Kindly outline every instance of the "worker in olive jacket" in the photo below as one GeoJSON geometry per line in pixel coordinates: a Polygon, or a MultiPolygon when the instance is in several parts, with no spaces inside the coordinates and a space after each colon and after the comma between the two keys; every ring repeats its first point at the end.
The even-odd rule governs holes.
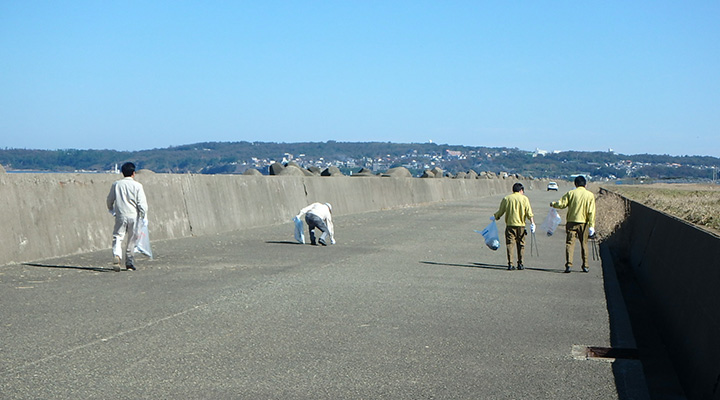
{"type": "Polygon", "coordinates": [[[573,264],[574,248],[574,244],[576,237],[580,242],[581,246],[582,268],[583,272],[588,272],[588,255],[587,246],[588,238],[594,236],[595,232],[595,218],[596,210],[594,194],[586,189],[587,180],[582,176],[577,176],[574,181],[576,188],[566,193],[560,200],[550,203],[551,207],[559,209],[567,208],[566,237],[566,257],[565,272],[569,273],[573,264]]]}

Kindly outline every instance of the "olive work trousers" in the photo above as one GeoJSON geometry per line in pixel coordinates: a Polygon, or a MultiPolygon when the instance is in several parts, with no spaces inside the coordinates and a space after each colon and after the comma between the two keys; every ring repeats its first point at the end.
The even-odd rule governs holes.
{"type": "Polygon", "coordinates": [[[525,239],[527,232],[524,226],[506,226],[505,231],[505,236],[507,255],[508,265],[513,267],[513,252],[516,251],[519,265],[523,264],[523,259],[525,243],[525,239]]]}
{"type": "Polygon", "coordinates": [[[588,249],[587,247],[589,234],[588,223],[566,222],[566,262],[565,267],[572,267],[573,263],[575,239],[579,240],[581,249],[582,267],[588,267],[588,249]]]}

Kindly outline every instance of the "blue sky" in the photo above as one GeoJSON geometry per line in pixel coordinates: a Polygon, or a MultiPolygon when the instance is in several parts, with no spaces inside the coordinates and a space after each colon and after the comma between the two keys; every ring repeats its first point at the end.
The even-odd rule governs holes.
{"type": "Polygon", "coordinates": [[[336,141],[425,142],[527,149],[601,151],[611,148],[622,154],[720,155],[720,2],[714,1],[340,1],[40,1],[0,1],[0,148],[141,150],[208,141],[264,141],[269,142],[336,141]]]}

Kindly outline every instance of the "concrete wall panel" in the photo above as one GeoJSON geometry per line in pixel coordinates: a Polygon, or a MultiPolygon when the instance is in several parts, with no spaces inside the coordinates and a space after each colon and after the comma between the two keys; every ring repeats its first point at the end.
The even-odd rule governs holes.
{"type": "MultiPolygon", "coordinates": [[[[430,179],[381,177],[320,177],[221,175],[187,175],[140,173],[135,178],[144,185],[149,205],[148,214],[151,240],[160,240],[225,232],[241,229],[288,222],[304,206],[315,201],[332,203],[336,216],[436,202],[467,199],[510,192],[514,179],[430,179]]],[[[1,174],[0,179],[0,204],[6,222],[0,225],[0,265],[30,261],[109,248],[114,220],[106,210],[105,201],[111,184],[121,176],[106,174],[1,174]]]]}
{"type": "Polygon", "coordinates": [[[112,179],[106,175],[88,176],[72,174],[2,174],[0,178],[0,206],[2,210],[3,222],[0,226],[0,264],[50,257],[59,254],[70,254],[109,246],[107,230],[112,230],[112,218],[106,209],[105,202],[112,179]]]}
{"type": "Polygon", "coordinates": [[[262,176],[196,175],[185,178],[184,192],[190,227],[194,235],[203,235],[271,224],[286,221],[294,205],[303,203],[296,200],[304,198],[304,191],[301,177],[283,176],[262,177],[262,176]]]}
{"type": "Polygon", "coordinates": [[[720,333],[720,297],[717,293],[720,282],[720,237],[698,228],[686,222],[635,202],[626,200],[630,206],[630,215],[619,234],[620,240],[614,241],[614,246],[627,248],[618,249],[619,254],[628,254],[629,265],[648,302],[653,318],[668,351],[684,389],[690,399],[720,399],[720,347],[717,343],[720,333]]]}
{"type": "MultiPolygon", "coordinates": [[[[185,184],[183,182],[187,180],[189,176],[181,175],[140,174],[135,177],[138,182],[142,183],[148,200],[148,210],[149,228],[151,232],[151,238],[155,240],[169,239],[190,236],[191,232],[184,191],[185,184]]],[[[113,175],[107,184],[105,190],[109,190],[112,181],[118,179],[118,175],[113,175]]],[[[105,232],[107,246],[112,241],[109,232],[105,232]]],[[[112,222],[109,229],[112,229],[112,222]]]]}

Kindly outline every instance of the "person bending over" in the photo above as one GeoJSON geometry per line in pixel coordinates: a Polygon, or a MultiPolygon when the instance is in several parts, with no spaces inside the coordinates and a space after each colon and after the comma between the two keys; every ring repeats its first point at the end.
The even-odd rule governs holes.
{"type": "Polygon", "coordinates": [[[302,209],[296,217],[300,220],[304,214],[305,216],[305,221],[308,225],[310,240],[310,244],[315,245],[320,244],[326,247],[328,238],[330,239],[330,244],[335,244],[334,229],[332,218],[332,207],[330,203],[322,203],[316,202],[302,209]],[[322,233],[316,243],[315,229],[319,229],[322,233]]]}

